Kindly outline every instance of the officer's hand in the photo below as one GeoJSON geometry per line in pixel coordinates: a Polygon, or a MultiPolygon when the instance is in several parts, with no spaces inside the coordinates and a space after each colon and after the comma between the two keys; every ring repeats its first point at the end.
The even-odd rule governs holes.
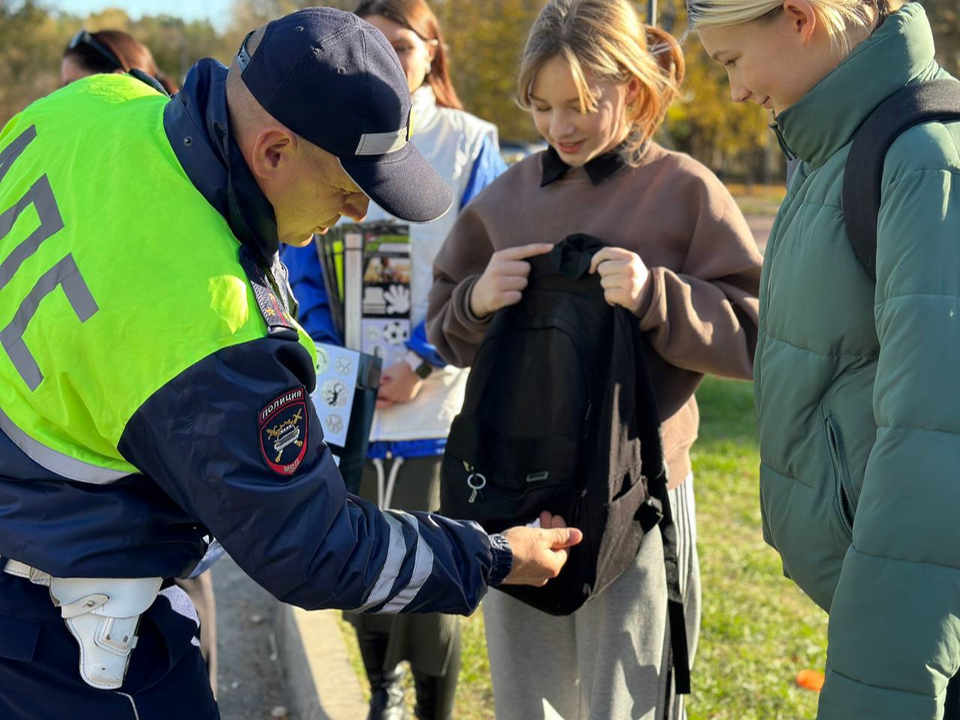
{"type": "Polygon", "coordinates": [[[513,567],[503,584],[514,584],[542,586],[549,580],[557,576],[567,559],[568,553],[567,549],[581,542],[583,535],[581,531],[575,528],[566,528],[562,518],[544,513],[541,517],[541,525],[546,514],[548,529],[525,527],[515,527],[502,532],[510,544],[513,555],[513,567]]]}
{"type": "Polygon", "coordinates": [[[483,318],[504,307],[518,303],[521,299],[523,290],[527,287],[531,266],[525,259],[544,254],[553,249],[553,245],[548,243],[538,243],[502,250],[493,254],[484,272],[472,289],[470,300],[470,309],[477,318],[483,318]]]}

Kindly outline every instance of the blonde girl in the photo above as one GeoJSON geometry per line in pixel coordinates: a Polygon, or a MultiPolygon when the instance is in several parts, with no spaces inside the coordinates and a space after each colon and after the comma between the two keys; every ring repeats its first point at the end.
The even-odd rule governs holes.
{"type": "MultiPolygon", "coordinates": [[[[652,139],[682,81],[684,62],[676,42],[664,32],[644,26],[627,0],[554,0],[545,7],[530,32],[520,71],[518,97],[550,148],[511,167],[462,212],[434,264],[435,283],[429,300],[428,331],[439,352],[454,365],[469,366],[495,311],[521,301],[530,269],[527,258],[543,253],[572,233],[588,233],[608,245],[594,256],[591,268],[610,303],[630,309],[655,351],[652,363],[671,487],[669,493],[679,537],[680,581],[685,601],[686,647],[692,659],[698,636],[700,593],[689,448],[697,435],[698,413],[693,393],[705,373],[746,379],[752,370],[761,257],[738,208],[713,174],[688,156],[667,151],[652,139]]],[[[501,720],[683,717],[682,703],[674,701],[662,537],[656,529],[645,537],[635,561],[606,589],[569,617],[551,617],[496,591],[485,599],[485,618],[497,717],[501,720]]]]}
{"type": "Polygon", "coordinates": [[[897,10],[872,0],[687,0],[689,18],[707,51],[728,70],[733,100],[756,102],[771,111],[784,152],[800,161],[766,249],[755,376],[761,447],[761,502],[766,540],[780,552],[786,574],[830,614],[826,684],[820,698],[819,720],[906,718],[918,720],[960,716],[955,684],[947,689],[960,664],[960,527],[955,518],[960,496],[960,401],[955,376],[960,360],[960,123],[926,122],[902,133],[886,154],[882,180],[874,280],[865,272],[851,247],[843,221],[843,170],[856,130],[883,101],[905,87],[949,76],[935,63],[933,35],[923,7],[913,2],[897,10]]]}

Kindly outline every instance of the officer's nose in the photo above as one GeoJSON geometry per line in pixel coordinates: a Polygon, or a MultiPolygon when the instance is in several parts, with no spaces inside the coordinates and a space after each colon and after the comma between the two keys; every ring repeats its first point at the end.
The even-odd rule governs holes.
{"type": "Polygon", "coordinates": [[[366,216],[369,204],[369,198],[362,192],[350,194],[345,202],[340,214],[349,218],[357,222],[363,221],[366,216]]]}

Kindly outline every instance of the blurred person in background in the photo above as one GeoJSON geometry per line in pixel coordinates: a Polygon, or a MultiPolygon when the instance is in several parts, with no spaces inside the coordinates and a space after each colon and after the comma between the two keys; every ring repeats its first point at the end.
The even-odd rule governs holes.
{"type": "Polygon", "coordinates": [[[93,32],[81,29],[73,38],[64,51],[61,66],[61,78],[64,85],[93,74],[106,73],[128,73],[135,69],[140,70],[156,80],[168,95],[176,94],[178,86],[160,71],[150,50],[132,36],[120,30],[110,29],[93,32]]]}
{"type": "MultiPolygon", "coordinates": [[[[412,142],[442,178],[456,200],[453,210],[432,223],[410,226],[412,262],[412,332],[405,361],[385,368],[371,433],[371,444],[359,494],[384,506],[405,510],[436,511],[439,507],[440,463],[452,420],[461,408],[468,371],[447,365],[426,338],[425,321],[434,258],[462,208],[507,168],[500,157],[497,127],[465,112],[449,76],[449,62],[438,20],[424,0],[363,0],[354,12],[381,31],[396,51],[412,94],[412,142]]],[[[451,720],[460,665],[460,636],[458,619],[449,615],[436,614],[411,616],[352,615],[372,693],[369,720],[401,718],[404,714],[400,662],[410,660],[417,696],[416,714],[420,720],[451,720]]],[[[293,289],[300,305],[300,322],[316,341],[343,344],[334,331],[317,252],[313,246],[284,250],[293,289]]],[[[373,221],[391,220],[391,216],[371,202],[367,219],[373,221]]]]}

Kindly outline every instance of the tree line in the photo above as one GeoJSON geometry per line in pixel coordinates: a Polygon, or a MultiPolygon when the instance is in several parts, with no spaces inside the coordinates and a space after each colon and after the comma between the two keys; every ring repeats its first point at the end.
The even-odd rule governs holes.
{"type": "MultiPolygon", "coordinates": [[[[145,16],[133,21],[122,9],[112,9],[82,17],[58,11],[46,0],[0,0],[0,125],[26,105],[59,87],[59,63],[66,44],[81,27],[93,31],[112,27],[129,32],[151,49],[161,70],[181,82],[191,64],[208,55],[228,64],[243,37],[251,28],[297,9],[318,3],[301,0],[234,0],[226,28],[220,31],[206,20],[187,21],[170,15],[145,16]]],[[[499,125],[502,140],[538,140],[529,117],[514,102],[517,69],[526,34],[545,0],[432,0],[431,4],[441,22],[450,51],[452,79],[467,110],[499,125]]],[[[719,172],[751,182],[768,179],[783,168],[769,129],[770,115],[753,104],[731,104],[724,70],[708,58],[693,36],[682,43],[688,68],[682,96],[672,107],[659,139],[669,146],[690,153],[719,172]]],[[[960,7],[955,0],[923,0],[936,36],[940,62],[953,74],[960,74],[960,7]]],[[[679,38],[683,36],[686,24],[682,0],[659,0],[659,24],[679,38]]],[[[351,10],[356,0],[330,0],[322,4],[351,10]]],[[[637,3],[643,12],[647,3],[637,3]]]]}

